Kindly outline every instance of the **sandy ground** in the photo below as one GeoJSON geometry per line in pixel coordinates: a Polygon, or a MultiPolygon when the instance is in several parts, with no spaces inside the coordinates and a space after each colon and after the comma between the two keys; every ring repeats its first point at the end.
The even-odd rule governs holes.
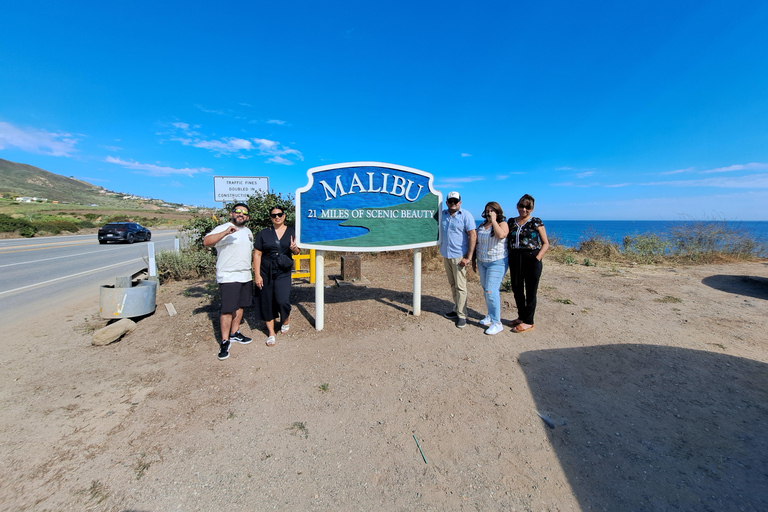
{"type": "MultiPolygon", "coordinates": [[[[486,312],[476,275],[470,278],[471,323],[461,331],[440,314],[450,308],[448,287],[440,264],[424,271],[422,315],[411,315],[411,266],[407,259],[363,256],[363,272],[370,284],[352,287],[327,282],[324,331],[313,329],[314,287],[295,285],[292,329],[272,349],[264,346],[263,326],[249,315],[243,331],[256,337],[252,345],[233,345],[228,361],[216,360],[217,308],[207,282],[169,284],[159,288],[156,313],[141,320],[136,331],[106,347],[91,347],[91,330],[103,326],[96,303],[77,303],[2,332],[0,509],[76,511],[257,510],[712,510],[768,510],[768,266],[765,262],[681,268],[565,266],[546,261],[534,332],[486,336],[477,322],[486,312]],[[162,304],[172,302],[180,314],[169,318],[162,304]]],[[[512,295],[502,292],[505,323],[516,317],[512,295]]],[[[338,264],[327,263],[327,275],[339,274],[338,264]]]]}

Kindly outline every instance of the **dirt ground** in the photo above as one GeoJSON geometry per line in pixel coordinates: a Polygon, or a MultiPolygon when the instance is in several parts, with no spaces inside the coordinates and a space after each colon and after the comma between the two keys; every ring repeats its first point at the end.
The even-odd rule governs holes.
{"type": "MultiPolygon", "coordinates": [[[[90,346],[92,330],[104,325],[92,300],[72,305],[2,332],[0,510],[110,511],[311,510],[640,510],[768,511],[768,262],[675,268],[657,267],[566,266],[545,260],[535,330],[522,334],[511,333],[508,322],[517,317],[511,293],[502,293],[505,332],[487,337],[477,322],[487,312],[476,275],[470,279],[470,324],[461,331],[441,314],[451,308],[445,274],[435,261],[423,272],[422,315],[411,315],[412,268],[409,259],[362,257],[366,286],[339,286],[327,279],[324,331],[314,330],[314,288],[308,284],[294,285],[291,330],[268,349],[262,324],[249,313],[243,331],[256,339],[249,345],[234,345],[227,361],[216,360],[218,304],[212,302],[209,282],[172,283],[159,288],[156,313],[140,320],[136,331],[105,347],[90,346]],[[172,302],[179,314],[170,318],[162,304],[172,302]]],[[[328,262],[327,275],[339,275],[338,263],[328,262]]]]}

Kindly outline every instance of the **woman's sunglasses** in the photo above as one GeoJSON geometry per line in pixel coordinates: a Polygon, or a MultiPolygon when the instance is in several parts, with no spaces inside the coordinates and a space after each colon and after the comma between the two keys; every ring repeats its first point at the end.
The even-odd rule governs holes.
{"type": "Polygon", "coordinates": [[[269,215],[271,216],[269,217],[274,218],[278,218],[283,216],[285,214],[283,213],[274,213],[269,215]]]}

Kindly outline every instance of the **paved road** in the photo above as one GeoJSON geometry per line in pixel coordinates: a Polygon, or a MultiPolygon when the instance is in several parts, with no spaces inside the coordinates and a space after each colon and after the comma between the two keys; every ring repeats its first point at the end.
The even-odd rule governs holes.
{"type": "MultiPolygon", "coordinates": [[[[0,325],[6,325],[10,322],[27,321],[31,323],[44,319],[45,311],[93,297],[98,308],[99,286],[114,283],[115,277],[131,275],[147,267],[148,243],[142,242],[131,244],[112,244],[100,245],[95,234],[22,239],[0,240],[0,325]]],[[[156,252],[172,250],[177,232],[173,230],[158,230],[151,233],[156,252]]]]}

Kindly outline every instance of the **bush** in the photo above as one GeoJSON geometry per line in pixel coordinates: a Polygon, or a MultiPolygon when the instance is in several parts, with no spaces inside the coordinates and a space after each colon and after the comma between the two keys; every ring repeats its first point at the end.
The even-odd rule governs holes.
{"type": "Polygon", "coordinates": [[[588,259],[615,261],[621,258],[621,253],[618,244],[611,241],[605,236],[594,233],[588,233],[586,238],[579,243],[577,250],[579,256],[588,259]]]}
{"type": "Polygon", "coordinates": [[[52,234],[59,234],[63,231],[75,233],[75,232],[79,231],[79,226],[75,223],[71,221],[59,220],[57,221],[50,221],[34,222],[34,226],[40,231],[46,232],[52,234]]]}
{"type": "Polygon", "coordinates": [[[668,241],[651,232],[650,234],[645,234],[633,236],[626,236],[623,240],[623,250],[624,254],[630,256],[639,263],[650,264],[662,262],[670,245],[668,241]]]}
{"type": "MultiPolygon", "coordinates": [[[[295,208],[292,195],[283,198],[281,194],[258,192],[244,201],[248,204],[250,215],[246,225],[254,234],[272,225],[269,215],[269,210],[276,206],[281,207],[286,215],[285,225],[293,225],[295,221],[295,208]]],[[[214,227],[229,221],[229,213],[234,203],[228,203],[225,208],[217,210],[211,217],[196,217],[185,223],[179,230],[187,234],[192,245],[199,249],[203,249],[203,239],[214,227]]]]}
{"type": "Polygon", "coordinates": [[[35,226],[29,225],[24,225],[18,229],[19,235],[26,238],[30,238],[32,237],[36,234],[37,230],[35,226]]]}
{"type": "Polygon", "coordinates": [[[746,259],[759,256],[760,248],[753,236],[747,229],[726,221],[699,221],[682,223],[670,229],[669,234],[674,254],[680,259],[698,263],[708,263],[728,259],[746,259]]]}
{"type": "Polygon", "coordinates": [[[164,251],[157,253],[156,258],[158,277],[161,283],[184,280],[206,278],[212,277],[215,273],[216,257],[210,250],[204,250],[186,249],[179,252],[172,252],[164,251]]]}
{"type": "Polygon", "coordinates": [[[24,219],[14,218],[4,214],[0,214],[0,232],[19,232],[21,236],[30,237],[34,235],[37,230],[30,222],[24,219]]]}

